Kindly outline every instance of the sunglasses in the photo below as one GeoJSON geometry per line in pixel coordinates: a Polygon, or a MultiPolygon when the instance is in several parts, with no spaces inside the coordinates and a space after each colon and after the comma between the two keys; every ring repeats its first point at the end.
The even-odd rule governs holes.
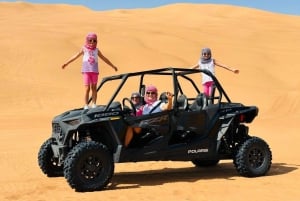
{"type": "Polygon", "coordinates": [[[131,99],[139,99],[139,97],[135,96],[136,97],[131,97],[131,99]]]}
{"type": "Polygon", "coordinates": [[[149,91],[145,93],[148,95],[154,95],[152,94],[156,95],[156,92],[149,91]]]}
{"type": "Polygon", "coordinates": [[[97,40],[93,39],[88,40],[89,43],[97,43],[97,40]]]}
{"type": "Polygon", "coordinates": [[[210,56],[210,54],[208,53],[204,53],[201,55],[206,56],[210,56]]]}

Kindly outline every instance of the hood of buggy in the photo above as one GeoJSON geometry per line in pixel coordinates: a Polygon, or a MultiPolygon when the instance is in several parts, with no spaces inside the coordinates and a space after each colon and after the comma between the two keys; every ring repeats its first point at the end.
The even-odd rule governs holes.
{"type": "Polygon", "coordinates": [[[105,110],[106,106],[98,106],[97,108],[93,108],[84,110],[85,109],[79,108],[81,109],[75,109],[68,111],[65,112],[53,118],[53,123],[62,123],[66,124],[70,126],[74,126],[79,125],[83,123],[91,123],[97,121],[105,121],[109,120],[114,119],[121,116],[122,111],[120,110],[105,110]]]}

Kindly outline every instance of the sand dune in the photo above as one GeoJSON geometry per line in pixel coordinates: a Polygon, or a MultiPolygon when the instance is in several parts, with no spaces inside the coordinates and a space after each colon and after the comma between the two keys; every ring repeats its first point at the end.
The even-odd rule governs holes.
{"type": "MultiPolygon", "coordinates": [[[[148,9],[117,10],[98,12],[79,6],[18,3],[0,3],[0,46],[2,50],[0,56],[0,70],[1,82],[0,105],[2,114],[0,121],[1,134],[0,141],[0,200],[92,200],[96,199],[115,200],[236,200],[295,201],[299,199],[300,163],[297,148],[300,139],[298,121],[300,117],[300,87],[298,62],[300,49],[299,31],[300,27],[300,17],[234,6],[205,4],[177,4],[148,9]],[[61,65],[70,57],[78,51],[83,44],[86,33],[91,31],[97,32],[100,37],[99,45],[103,52],[119,69],[119,73],[170,66],[187,67],[194,65],[197,61],[202,47],[211,47],[215,58],[220,62],[239,69],[241,74],[237,75],[217,68],[217,75],[233,101],[259,106],[260,111],[259,116],[250,126],[250,130],[253,135],[261,136],[269,142],[274,156],[272,168],[268,176],[252,179],[238,177],[231,162],[223,162],[217,167],[210,169],[194,169],[191,163],[155,162],[116,165],[116,174],[107,191],[80,194],[73,191],[63,178],[47,178],[39,169],[37,163],[37,153],[42,142],[50,136],[52,117],[66,110],[82,106],[83,89],[80,71],[80,59],[61,71],[61,65]]],[[[116,73],[104,63],[100,63],[102,77],[116,73]]]]}

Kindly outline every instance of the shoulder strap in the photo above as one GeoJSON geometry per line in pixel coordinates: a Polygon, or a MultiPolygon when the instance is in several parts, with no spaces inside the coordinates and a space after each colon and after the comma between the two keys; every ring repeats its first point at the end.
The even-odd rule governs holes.
{"type": "Polygon", "coordinates": [[[161,102],[162,101],[158,101],[158,102],[149,112],[150,115],[159,105],[160,107],[161,102]]]}

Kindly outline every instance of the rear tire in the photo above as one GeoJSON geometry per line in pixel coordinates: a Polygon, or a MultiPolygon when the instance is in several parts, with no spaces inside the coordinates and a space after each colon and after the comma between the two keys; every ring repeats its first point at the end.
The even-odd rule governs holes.
{"type": "Polygon", "coordinates": [[[69,153],[66,158],[64,164],[64,175],[69,185],[77,191],[83,192],[88,191],[92,191],[101,190],[106,187],[110,180],[113,174],[114,170],[114,164],[112,154],[110,153],[105,145],[92,141],[80,143],[73,148],[69,153]]]}
{"type": "Polygon", "coordinates": [[[251,137],[251,138],[245,141],[238,149],[234,159],[234,164],[239,174],[246,177],[256,177],[265,175],[269,170],[271,166],[272,156],[272,154],[268,144],[263,140],[257,137],[251,137]]]}
{"type": "Polygon", "coordinates": [[[38,164],[43,173],[47,175],[49,177],[58,177],[63,176],[63,167],[60,165],[58,165],[58,159],[53,157],[55,156],[54,155],[51,146],[52,145],[54,140],[51,138],[44,142],[40,148],[38,155],[38,164]]]}

